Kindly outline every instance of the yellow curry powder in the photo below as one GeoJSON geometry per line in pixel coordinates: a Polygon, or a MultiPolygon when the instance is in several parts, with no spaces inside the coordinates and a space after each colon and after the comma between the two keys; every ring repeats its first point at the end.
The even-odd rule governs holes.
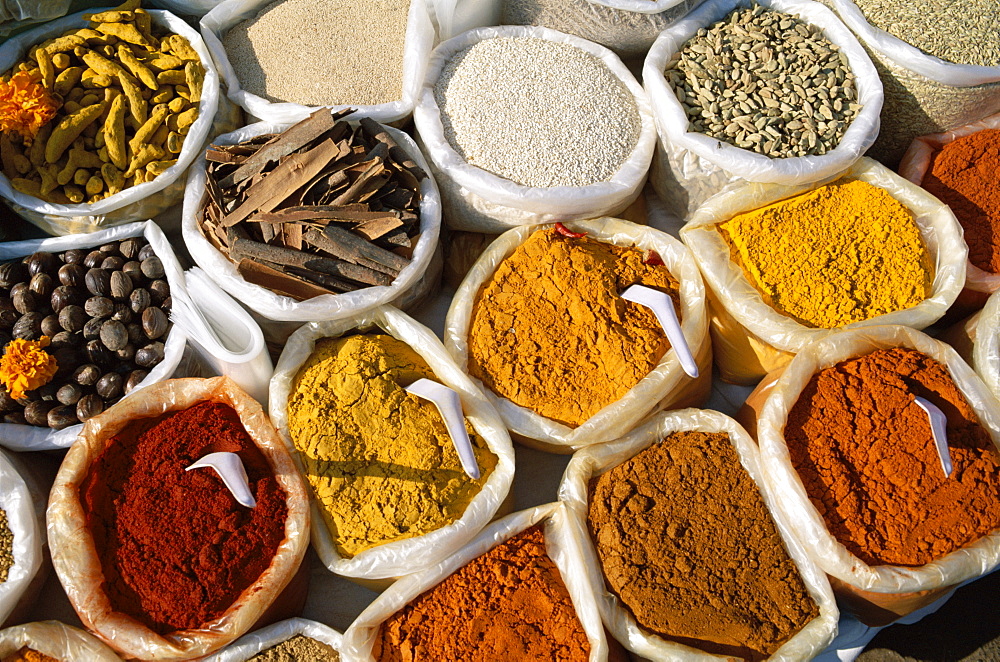
{"type": "Polygon", "coordinates": [[[458,520],[494,470],[498,459],[466,422],[481,472],[480,480],[471,480],[464,472],[441,415],[434,404],[407,393],[404,388],[420,378],[436,379],[428,364],[406,344],[388,335],[356,335],[320,340],[296,377],[287,406],[289,433],[301,459],[338,553],[346,559],[381,544],[426,534],[458,520]]]}
{"type": "Polygon", "coordinates": [[[645,307],[621,299],[620,293],[635,283],[670,293],[679,316],[679,283],[662,264],[646,264],[644,251],[583,238],[566,237],[554,230],[537,230],[502,263],[476,296],[469,332],[469,371],[495,393],[552,420],[576,428],[600,410],[621,398],[656,366],[671,346],[653,313],[645,307]]]}
{"type": "Polygon", "coordinates": [[[769,306],[808,327],[834,328],[915,306],[929,296],[933,277],[932,260],[911,212],[883,189],[859,180],[842,180],[747,213],[740,214],[716,226],[729,245],[732,257],[769,306]]]}

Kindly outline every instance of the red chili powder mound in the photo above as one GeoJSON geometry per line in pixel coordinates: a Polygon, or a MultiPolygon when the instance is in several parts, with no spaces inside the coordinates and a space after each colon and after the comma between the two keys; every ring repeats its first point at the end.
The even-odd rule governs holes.
{"type": "Polygon", "coordinates": [[[810,498],[823,517],[831,534],[867,565],[920,566],[974,542],[1000,526],[1000,453],[943,364],[913,349],[884,349],[837,364],[814,375],[792,408],[784,432],[792,461],[810,498]],[[919,396],[935,404],[946,414],[948,443],[954,470],[949,478],[943,472],[926,413],[913,400],[919,396]]]}
{"type": "Polygon", "coordinates": [[[222,615],[246,588],[253,584],[269,566],[283,537],[287,510],[284,491],[279,487],[268,462],[247,433],[234,409],[224,404],[207,402],[159,418],[136,420],[107,442],[81,486],[81,499],[105,577],[103,588],[116,611],[129,615],[160,634],[198,627],[222,615]],[[251,510],[238,504],[212,468],[185,472],[185,468],[210,452],[237,452],[244,464],[257,505],[251,510]]]}

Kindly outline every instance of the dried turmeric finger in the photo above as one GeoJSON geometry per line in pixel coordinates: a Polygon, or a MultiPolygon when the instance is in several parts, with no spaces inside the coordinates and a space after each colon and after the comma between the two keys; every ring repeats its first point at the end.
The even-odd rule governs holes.
{"type": "Polygon", "coordinates": [[[128,46],[120,44],[117,50],[117,56],[121,63],[137,78],[150,89],[155,90],[159,87],[156,75],[137,59],[128,46]]]}
{"type": "Polygon", "coordinates": [[[63,187],[63,192],[70,202],[77,204],[83,202],[85,198],[83,190],[74,185],[67,185],[63,187]]]}
{"type": "Polygon", "coordinates": [[[99,96],[92,92],[91,92],[84,95],[79,101],[80,106],[87,106],[92,105],[101,101],[103,95],[99,96]]]}
{"type": "Polygon", "coordinates": [[[175,97],[173,87],[169,85],[166,85],[161,87],[154,93],[150,99],[151,102],[155,104],[165,104],[170,102],[175,97]]]}
{"type": "Polygon", "coordinates": [[[177,123],[177,131],[182,134],[186,134],[190,127],[196,120],[198,116],[198,109],[194,107],[185,111],[178,116],[177,123]]]}
{"type": "Polygon", "coordinates": [[[161,46],[177,57],[183,60],[191,60],[200,62],[200,58],[187,39],[181,35],[173,34],[161,40],[161,46]]]}
{"type": "Polygon", "coordinates": [[[37,168],[45,163],[45,146],[53,128],[51,123],[43,126],[35,137],[27,153],[30,163],[37,168]]]}
{"type": "Polygon", "coordinates": [[[34,180],[23,178],[13,178],[11,181],[11,185],[15,190],[27,195],[38,198],[42,198],[41,186],[41,182],[34,180]]]}
{"type": "Polygon", "coordinates": [[[174,89],[176,94],[180,97],[190,102],[191,95],[189,90],[186,85],[176,85],[174,89]]]}
{"type": "Polygon", "coordinates": [[[87,51],[81,57],[88,67],[98,73],[112,78],[117,77],[125,73],[124,69],[118,64],[93,51],[87,51]]]}
{"type": "Polygon", "coordinates": [[[5,176],[11,180],[25,173],[18,168],[15,157],[17,152],[10,140],[6,135],[0,133],[0,165],[5,176]]]}
{"type": "Polygon", "coordinates": [[[160,47],[160,41],[152,33],[152,18],[146,10],[139,8],[134,11],[134,19],[136,27],[139,31],[153,46],[153,50],[158,50],[160,47]]]}
{"type": "Polygon", "coordinates": [[[169,135],[171,133],[169,129],[166,125],[161,125],[151,137],[148,142],[151,144],[159,146],[164,146],[169,135]]]}
{"type": "Polygon", "coordinates": [[[73,183],[79,186],[85,187],[90,178],[90,172],[85,169],[81,168],[76,170],[74,174],[72,179],[73,183]]]}
{"type": "Polygon", "coordinates": [[[139,9],[141,5],[141,0],[127,0],[115,8],[116,10],[121,11],[135,11],[139,9]]]}
{"type": "Polygon", "coordinates": [[[127,178],[134,175],[152,161],[158,160],[165,156],[164,150],[159,147],[154,145],[147,144],[142,147],[140,151],[134,155],[124,175],[127,178]]]}
{"type": "Polygon", "coordinates": [[[185,70],[169,70],[158,73],[156,77],[157,82],[162,85],[184,85],[186,82],[185,70]]]}
{"type": "Polygon", "coordinates": [[[86,39],[78,34],[68,34],[55,39],[50,43],[44,47],[45,52],[50,55],[71,51],[86,44],[86,39]]]}
{"type": "Polygon", "coordinates": [[[185,99],[181,97],[176,97],[168,103],[168,108],[175,114],[179,114],[186,110],[190,107],[190,103],[185,99]]]}
{"type": "Polygon", "coordinates": [[[177,132],[171,131],[168,135],[166,142],[167,151],[173,154],[178,154],[181,152],[183,145],[184,137],[177,132]]]}
{"type": "Polygon", "coordinates": [[[59,185],[66,185],[75,177],[75,173],[79,170],[88,168],[93,169],[101,168],[104,164],[97,155],[77,147],[73,147],[69,152],[69,156],[66,164],[57,174],[56,179],[59,185]]]}
{"type": "Polygon", "coordinates": [[[89,68],[82,73],[81,82],[82,87],[89,89],[101,89],[109,87],[113,82],[113,77],[104,74],[100,74],[89,68]]]}
{"type": "Polygon", "coordinates": [[[128,164],[125,146],[125,130],[124,126],[125,106],[125,99],[123,95],[114,99],[104,127],[105,142],[110,159],[117,169],[124,170],[128,164]]]}
{"type": "Polygon", "coordinates": [[[83,15],[84,20],[96,23],[110,23],[126,21],[133,21],[133,14],[131,11],[109,10],[97,14],[83,15]]]}
{"type": "Polygon", "coordinates": [[[147,48],[154,49],[155,45],[141,33],[135,25],[130,23],[100,23],[94,27],[98,32],[115,37],[129,43],[139,45],[147,48]]]}
{"type": "Polygon", "coordinates": [[[42,82],[44,87],[48,90],[52,90],[55,82],[56,76],[55,68],[52,62],[50,55],[43,49],[40,48],[35,50],[35,54],[42,76],[42,82]]]}
{"type": "Polygon", "coordinates": [[[57,75],[54,86],[54,91],[61,96],[65,96],[73,87],[80,83],[84,70],[82,67],[72,66],[64,69],[57,75]]]}
{"type": "Polygon", "coordinates": [[[94,175],[89,178],[85,185],[86,194],[90,197],[95,196],[102,192],[104,185],[104,181],[100,176],[94,175]]]}
{"type": "Polygon", "coordinates": [[[129,146],[133,153],[138,153],[141,149],[143,145],[150,143],[150,139],[160,126],[166,119],[170,112],[166,105],[158,105],[154,109],[149,118],[140,128],[129,142],[129,146]]]}
{"type": "Polygon", "coordinates": [[[146,165],[146,172],[154,178],[158,176],[177,163],[176,159],[167,160],[154,161],[146,165]]]}
{"type": "Polygon", "coordinates": [[[36,170],[41,177],[41,184],[40,191],[43,196],[48,194],[55,190],[58,185],[57,179],[58,169],[57,165],[53,164],[39,167],[36,170]]]}
{"type": "Polygon", "coordinates": [[[121,191],[124,186],[124,178],[120,170],[110,163],[105,163],[101,169],[101,176],[109,193],[113,195],[121,191]]]}
{"type": "Polygon", "coordinates": [[[188,61],[185,66],[184,72],[189,93],[189,101],[192,103],[199,103],[201,96],[205,73],[201,63],[196,61],[188,61]]]}
{"type": "Polygon", "coordinates": [[[154,52],[151,57],[145,61],[146,65],[157,73],[173,69],[177,69],[183,67],[184,61],[177,57],[169,54],[154,52]]]}
{"type": "Polygon", "coordinates": [[[99,117],[103,109],[103,103],[100,103],[84,107],[63,118],[52,132],[46,144],[45,157],[48,163],[55,163],[69,147],[91,123],[99,117]]]}
{"type": "Polygon", "coordinates": [[[62,109],[66,114],[72,114],[80,110],[82,106],[77,100],[68,100],[64,102],[62,109]]]}
{"type": "Polygon", "coordinates": [[[148,105],[142,94],[137,82],[130,75],[123,72],[119,79],[124,95],[128,101],[130,113],[134,124],[137,128],[142,126],[147,119],[148,105]]]}
{"type": "Polygon", "coordinates": [[[71,65],[72,61],[70,57],[65,53],[57,53],[51,56],[51,60],[53,65],[57,70],[62,71],[71,65]]]}

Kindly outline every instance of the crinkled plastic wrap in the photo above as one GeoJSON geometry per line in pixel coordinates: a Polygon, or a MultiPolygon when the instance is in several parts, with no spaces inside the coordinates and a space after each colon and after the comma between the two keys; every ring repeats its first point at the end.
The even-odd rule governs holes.
{"type": "MultiPolygon", "coordinates": [[[[606,406],[581,425],[573,428],[540,415],[490,391],[477,378],[472,380],[498,409],[505,423],[518,440],[530,446],[557,453],[569,453],[587,445],[609,441],[626,433],[647,415],[660,409],[701,405],[708,395],[712,369],[712,349],[709,340],[705,288],[695,262],[686,247],[674,238],[660,231],[613,218],[567,223],[571,231],[586,232],[590,238],[621,246],[632,246],[657,252],[670,272],[680,283],[680,314],[682,330],[699,368],[699,378],[692,379],[685,374],[672,348],[665,354],[658,365],[619,400],[606,406]]],[[[470,328],[477,295],[502,262],[536,231],[547,230],[548,226],[523,226],[507,232],[494,241],[473,266],[456,293],[447,314],[444,333],[445,346],[464,372],[468,373],[470,328]]]]}
{"type": "Polygon", "coordinates": [[[211,10],[222,2],[222,0],[151,0],[150,5],[164,8],[178,15],[202,17],[211,10]]]}
{"type": "Polygon", "coordinates": [[[575,454],[567,467],[559,489],[559,498],[567,507],[571,531],[583,553],[587,574],[604,622],[613,636],[633,653],[654,660],[701,661],[726,659],[663,638],[642,628],[628,609],[606,587],[602,570],[587,525],[589,507],[588,486],[591,479],[626,461],[675,432],[690,431],[727,434],[738,454],[742,465],[757,486],[774,520],[787,552],[795,564],[811,597],[819,608],[819,615],[802,628],[767,659],[773,662],[788,662],[811,659],[827,648],[836,635],[839,613],[827,578],[794,536],[794,523],[776,516],[779,506],[775,495],[768,491],[763,479],[758,450],[754,442],[737,422],[714,410],[684,409],[679,411],[659,413],[627,435],[611,443],[584,449],[575,454]]]}
{"type": "MultiPolygon", "coordinates": [[[[6,514],[8,527],[14,538],[12,551],[14,563],[8,570],[7,579],[0,584],[0,623],[4,622],[17,606],[41,568],[43,560],[44,532],[44,507],[40,513],[35,509],[35,499],[28,484],[6,452],[0,450],[0,507],[6,514]]],[[[0,651],[0,659],[5,654],[0,651]]]]}
{"type": "MultiPolygon", "coordinates": [[[[0,194],[17,214],[53,236],[90,232],[133,221],[155,217],[173,207],[180,201],[184,190],[186,171],[203,149],[210,136],[219,106],[219,78],[210,53],[198,33],[182,20],[166,11],[149,10],[154,26],[186,37],[201,59],[205,75],[198,116],[186,136],[176,163],[152,181],[133,186],[95,203],[66,205],[50,203],[14,190],[6,177],[0,174],[0,194]]],[[[90,10],[56,20],[4,42],[0,48],[0,72],[7,71],[22,58],[29,47],[70,30],[89,26],[82,16],[100,10],[90,10]]]]}
{"type": "MultiPolygon", "coordinates": [[[[274,124],[291,124],[303,119],[319,107],[287,102],[273,102],[242,89],[235,70],[230,62],[222,41],[229,30],[245,20],[255,18],[273,0],[224,0],[204,15],[200,23],[201,33],[219,68],[228,97],[254,118],[274,124]]],[[[359,116],[369,117],[379,122],[397,125],[406,121],[413,111],[425,73],[428,57],[435,44],[435,30],[425,0],[411,0],[404,46],[402,80],[403,94],[400,100],[374,105],[348,104],[330,107],[335,109],[356,108],[359,116]]],[[[330,72],[330,76],[336,76],[338,72],[330,72]]],[[[379,53],[373,53],[372,57],[379,57],[379,53]]],[[[330,48],[342,48],[339,44],[330,48]]]]}
{"type": "Polygon", "coordinates": [[[0,0],[0,36],[5,36],[18,29],[31,24],[51,20],[64,15],[69,11],[71,0],[0,0]]]}
{"type": "Polygon", "coordinates": [[[14,626],[0,631],[0,658],[16,653],[19,649],[25,646],[62,662],[120,662],[120,658],[115,654],[113,650],[85,631],[54,621],[43,621],[14,626]]]}
{"type": "Polygon", "coordinates": [[[608,657],[608,645],[595,598],[587,578],[578,542],[569,530],[569,516],[563,504],[557,502],[514,513],[495,522],[462,548],[434,566],[403,578],[395,583],[378,597],[361,613],[344,634],[342,655],[345,662],[374,662],[372,650],[382,623],[416,597],[435,586],[458,569],[519,533],[543,521],[547,553],[557,567],[569,593],[591,647],[589,662],[604,662],[608,657]]]}
{"type": "MultiPolygon", "coordinates": [[[[321,295],[301,302],[248,282],[240,276],[235,265],[203,236],[198,226],[205,195],[206,161],[203,153],[191,169],[184,201],[182,228],[184,241],[193,259],[220,287],[246,306],[267,320],[297,322],[348,319],[369,312],[381,305],[405,299],[412,290],[422,291],[426,285],[437,286],[436,276],[428,275],[438,245],[441,226],[441,204],[437,186],[431,174],[421,182],[420,234],[413,251],[412,259],[390,286],[373,286],[346,293],[321,295]]],[[[291,124],[273,124],[261,122],[219,137],[213,144],[226,145],[236,144],[264,134],[282,132],[290,128],[291,124]]],[[[424,170],[429,172],[427,162],[412,139],[403,132],[386,127],[391,136],[424,170]]],[[[440,260],[435,270],[440,274],[440,260]]]]}
{"type": "Polygon", "coordinates": [[[648,53],[643,68],[643,81],[652,103],[659,137],[650,179],[662,199],[676,213],[686,220],[710,197],[732,185],[737,186],[751,182],[765,184],[802,185],[821,180],[849,167],[868,150],[878,136],[883,98],[882,84],[872,62],[858,41],[830,10],[811,0],[760,0],[759,4],[773,10],[794,15],[806,22],[819,27],[828,40],[842,49],[856,78],[858,102],[863,106],[835,148],[823,155],[786,158],[773,158],[731,145],[705,134],[690,132],[687,115],[663,74],[666,64],[699,29],[710,26],[737,8],[752,6],[751,0],[708,0],[693,12],[661,34],[648,53]]]}
{"type": "Polygon", "coordinates": [[[542,27],[500,26],[471,30],[443,43],[432,53],[426,76],[414,113],[414,122],[440,187],[447,223],[453,229],[489,233],[500,233],[515,226],[591,218],[619,213],[635,200],[645,182],[656,138],[656,131],[646,93],[616,55],[598,44],[542,27]],[[440,109],[434,97],[434,88],[448,60],[459,51],[483,40],[504,37],[536,38],[572,45],[599,58],[633,95],[641,122],[641,129],[637,142],[630,155],[610,180],[584,186],[529,187],[514,182],[471,165],[462,158],[445,138],[440,109]]]}
{"type": "MultiPolygon", "coordinates": [[[[172,296],[185,297],[186,285],[183,272],[170,244],[158,226],[152,220],[113,227],[88,234],[74,235],[47,239],[0,243],[0,262],[29,255],[38,251],[52,252],[56,253],[78,248],[92,248],[131,237],[145,237],[162,263],[172,296]]],[[[81,432],[84,424],[78,424],[59,430],[35,426],[0,423],[0,445],[16,451],[28,451],[47,450],[69,447],[81,432]]],[[[136,393],[139,389],[171,377],[181,364],[188,338],[180,329],[172,326],[164,343],[164,357],[126,398],[136,393]]]]}
{"type": "Polygon", "coordinates": [[[243,662],[266,650],[284,642],[297,635],[303,635],[330,646],[339,652],[343,636],[335,630],[321,623],[301,618],[293,618],[279,622],[245,635],[221,651],[205,659],[204,662],[243,662]]]}
{"type": "Polygon", "coordinates": [[[975,320],[972,336],[973,345],[972,356],[972,363],[977,373],[983,380],[994,395],[1000,400],[1000,295],[994,294],[989,298],[985,307],[975,320]]]}
{"type": "Polygon", "coordinates": [[[303,479],[260,405],[225,376],[208,379],[176,379],[156,384],[123,401],[86,423],[79,440],[67,452],[52,489],[47,513],[48,535],[54,568],[71,603],[85,626],[125,656],[147,660],[185,660],[213,653],[250,629],[280,594],[298,570],[308,546],[309,517],[307,489],[303,479]],[[114,611],[103,587],[104,574],[79,495],[82,484],[108,439],[122,430],[133,420],[160,416],[168,412],[187,409],[203,401],[221,402],[232,407],[269,464],[286,498],[285,536],[267,570],[220,617],[197,628],[159,635],[126,614],[114,611]]]}
{"type": "Polygon", "coordinates": [[[340,337],[354,331],[383,332],[405,343],[426,361],[439,381],[459,393],[465,417],[498,458],[498,463],[478,494],[472,499],[461,518],[444,527],[417,537],[385,543],[361,552],[348,560],[338,554],[315,499],[312,506],[313,519],[312,542],[321,560],[334,573],[355,579],[372,580],[392,579],[427,568],[447,557],[467,543],[493,518],[507,497],[514,477],[515,456],[507,430],[491,404],[449,356],[433,332],[391,306],[384,306],[353,319],[306,324],[290,336],[280,357],[270,384],[270,417],[301,472],[305,472],[288,432],[287,403],[300,368],[313,352],[317,340],[328,337],[340,337]]]}
{"type": "Polygon", "coordinates": [[[724,379],[738,383],[753,384],[769,372],[784,365],[808,343],[825,337],[840,330],[888,324],[900,324],[921,330],[939,320],[954,302],[964,283],[968,248],[964,242],[961,228],[950,209],[936,198],[871,159],[863,158],[847,170],[810,185],[786,186],[743,183],[713,198],[702,206],[681,231],[681,236],[694,255],[709,288],[715,358],[724,379]],[[715,226],[736,215],[816,188],[842,178],[856,179],[883,188],[912,212],[935,268],[930,296],[915,306],[833,329],[810,328],[780,313],[765,303],[761,295],[751,284],[740,266],[732,261],[730,249],[715,226]]]}

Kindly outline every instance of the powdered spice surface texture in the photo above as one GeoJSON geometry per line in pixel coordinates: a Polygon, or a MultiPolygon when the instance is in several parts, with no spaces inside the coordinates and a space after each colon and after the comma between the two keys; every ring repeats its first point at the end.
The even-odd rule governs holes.
{"type": "Polygon", "coordinates": [[[222,615],[268,568],[284,536],[284,524],[287,516],[286,497],[263,454],[255,445],[233,408],[221,403],[206,402],[156,418],[134,420],[106,443],[81,486],[81,500],[105,577],[103,588],[114,610],[128,615],[159,633],[196,628],[222,615]],[[236,452],[244,464],[257,505],[252,509],[239,505],[213,470],[184,470],[194,462],[212,452],[236,452]]]}
{"type": "Polygon", "coordinates": [[[332,646],[303,635],[296,635],[291,638],[248,659],[247,662],[338,662],[339,656],[332,646]]]}
{"type": "Polygon", "coordinates": [[[16,563],[13,555],[14,535],[10,529],[6,512],[0,507],[0,583],[6,582],[11,567],[16,563]]]}
{"type": "Polygon", "coordinates": [[[791,410],[785,428],[785,439],[794,465],[811,500],[822,515],[831,534],[853,554],[869,565],[920,566],[972,543],[1000,526],[1000,458],[994,443],[942,364],[910,348],[881,349],[815,373],[791,410]],[[914,401],[914,397],[926,398],[946,413],[948,444],[954,470],[950,478],[944,475],[926,414],[914,401]]]}
{"type": "Polygon", "coordinates": [[[537,525],[518,534],[467,564],[421,595],[383,622],[373,649],[374,658],[382,662],[413,662],[431,660],[489,660],[493,662],[522,662],[530,660],[561,662],[585,662],[589,659],[590,645],[557,567],[547,554],[542,526],[537,525]]]}
{"type": "Polygon", "coordinates": [[[929,296],[933,278],[932,260],[911,212],[883,189],[858,180],[842,180],[750,212],[740,214],[716,226],[731,249],[732,259],[741,267],[749,281],[770,307],[806,326],[816,328],[834,328],[915,306],[929,296]]]}
{"type": "Polygon", "coordinates": [[[664,265],[644,264],[645,253],[638,248],[622,247],[586,238],[570,238],[548,229],[535,232],[504,261],[476,295],[469,332],[469,372],[495,393],[548,418],[576,428],[604,407],[620,399],[657,365],[671,346],[650,309],[621,299],[621,292],[635,283],[669,293],[680,318],[678,283],[664,265]]]}
{"type": "Polygon", "coordinates": [[[755,660],[765,659],[820,613],[785,548],[755,483],[744,470],[727,434],[686,431],[672,434],[623,463],[590,480],[588,525],[608,587],[644,629],[667,639],[711,653],[755,660]]]}

